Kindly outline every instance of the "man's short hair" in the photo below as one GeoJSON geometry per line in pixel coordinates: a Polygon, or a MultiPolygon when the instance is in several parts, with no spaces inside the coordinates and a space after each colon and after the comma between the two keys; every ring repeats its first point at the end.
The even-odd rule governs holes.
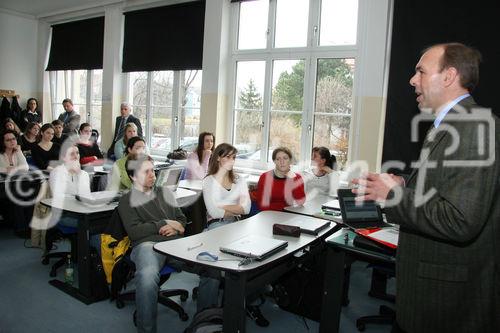
{"type": "Polygon", "coordinates": [[[129,109],[130,111],[131,109],[131,105],[127,102],[122,102],[120,106],[120,108],[124,108],[125,107],[129,109]]]}
{"type": "Polygon", "coordinates": [[[125,169],[129,178],[133,182],[132,176],[133,177],[135,176],[135,172],[141,167],[144,162],[149,161],[154,164],[154,161],[152,157],[146,154],[141,154],[137,155],[133,154],[128,154],[127,157],[125,165],[125,169]]]}
{"type": "Polygon", "coordinates": [[[72,106],[73,104],[73,103],[71,99],[69,98],[65,98],[62,102],[62,104],[67,103],[71,104],[72,106]]]}
{"type": "Polygon", "coordinates": [[[64,126],[64,122],[58,119],[54,120],[50,123],[54,126],[64,126]]]}

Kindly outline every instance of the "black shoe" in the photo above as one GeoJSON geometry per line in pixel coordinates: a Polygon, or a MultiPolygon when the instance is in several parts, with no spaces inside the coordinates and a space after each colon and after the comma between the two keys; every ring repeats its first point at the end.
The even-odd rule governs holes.
{"type": "Polygon", "coordinates": [[[259,307],[257,306],[247,306],[246,309],[247,316],[249,317],[256,322],[257,325],[261,327],[265,327],[269,326],[269,322],[262,314],[259,307]]]}

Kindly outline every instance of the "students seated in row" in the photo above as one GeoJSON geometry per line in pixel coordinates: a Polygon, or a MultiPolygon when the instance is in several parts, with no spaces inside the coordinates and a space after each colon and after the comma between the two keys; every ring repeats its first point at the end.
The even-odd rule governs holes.
{"type": "Polygon", "coordinates": [[[130,122],[132,123],[127,123],[125,126],[123,137],[116,142],[115,144],[114,151],[114,155],[116,160],[121,159],[125,154],[125,149],[130,138],[138,136],[137,135],[137,127],[134,123],[130,122]]]}
{"type": "Polygon", "coordinates": [[[52,141],[52,142],[62,145],[64,141],[67,137],[67,135],[63,134],[63,122],[60,120],[57,119],[51,122],[54,128],[54,135],[52,141]]]}
{"type": "Polygon", "coordinates": [[[253,194],[253,198],[256,202],[259,210],[271,210],[282,211],[284,207],[294,205],[302,205],[306,198],[304,188],[304,183],[302,177],[297,173],[291,171],[291,165],[293,158],[291,151],[285,147],[279,147],[274,150],[272,154],[272,158],[275,165],[274,169],[262,174],[259,179],[256,190],[253,194]]]}
{"type": "Polygon", "coordinates": [[[26,129],[23,134],[20,138],[20,142],[21,148],[25,156],[31,156],[31,151],[33,147],[37,145],[37,143],[38,136],[40,129],[40,125],[37,123],[32,122],[27,124],[26,129]]]}
{"type": "Polygon", "coordinates": [[[6,117],[2,126],[2,131],[9,130],[11,130],[15,132],[18,138],[21,133],[21,132],[18,126],[12,118],[8,117],[7,118],[6,117]]]}
{"type": "Polygon", "coordinates": [[[42,116],[40,112],[38,110],[38,102],[36,98],[29,98],[27,101],[26,109],[21,112],[20,118],[20,122],[19,126],[23,132],[26,130],[26,126],[30,123],[34,122],[40,124],[41,124],[42,120],[42,116]]]}
{"type": "Polygon", "coordinates": [[[92,130],[92,126],[88,123],[84,123],[80,125],[79,132],[79,140],[77,145],[79,150],[80,158],[80,163],[82,166],[89,165],[101,165],[103,162],[103,156],[101,152],[99,147],[95,141],[91,140],[92,130]]]}
{"type": "Polygon", "coordinates": [[[40,136],[41,138],[37,145],[32,147],[32,158],[35,165],[38,169],[43,170],[52,170],[54,166],[54,162],[58,161],[59,157],[60,145],[52,142],[54,135],[54,128],[52,124],[48,123],[42,126],[40,132],[40,136]]]}
{"type": "Polygon", "coordinates": [[[125,166],[128,156],[132,156],[139,155],[145,153],[146,149],[146,144],[144,139],[140,137],[136,136],[129,139],[127,143],[126,151],[124,156],[116,161],[113,165],[110,183],[109,181],[108,189],[117,191],[129,189],[132,187],[132,183],[127,173],[125,166]]]}
{"type": "Polygon", "coordinates": [[[319,194],[329,195],[332,190],[337,187],[335,184],[338,180],[334,171],[336,167],[336,157],[329,152],[328,148],[320,146],[312,148],[311,169],[304,172],[304,177],[306,192],[308,195],[314,191],[319,194]]]}
{"type": "Polygon", "coordinates": [[[189,179],[200,180],[204,178],[207,173],[210,158],[214,149],[215,138],[213,134],[208,132],[202,132],[199,136],[198,141],[198,145],[195,151],[190,153],[187,158],[186,172],[185,179],[189,179]]]}
{"type": "Polygon", "coordinates": [[[6,130],[2,132],[0,144],[0,172],[5,173],[10,173],[16,171],[28,171],[29,167],[25,157],[22,152],[20,146],[18,145],[16,132],[12,130],[6,130]]]}
{"type": "Polygon", "coordinates": [[[126,167],[127,172],[133,183],[132,190],[120,198],[118,210],[125,229],[131,241],[132,250],[131,257],[136,267],[135,277],[136,281],[136,290],[137,328],[138,332],[157,332],[157,303],[160,277],[159,273],[166,261],[165,256],[153,250],[153,246],[156,242],[165,241],[177,238],[183,235],[186,219],[179,207],[172,192],[168,188],[153,187],[156,180],[152,158],[146,155],[140,155],[135,158],[131,156],[127,158],[126,167]]]}

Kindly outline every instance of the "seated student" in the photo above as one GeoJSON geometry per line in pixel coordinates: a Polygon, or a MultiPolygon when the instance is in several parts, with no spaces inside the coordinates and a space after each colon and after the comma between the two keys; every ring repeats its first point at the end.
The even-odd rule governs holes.
{"type": "MultiPolygon", "coordinates": [[[[234,173],[233,168],[237,152],[236,148],[227,143],[223,143],[218,145],[214,151],[209,164],[208,173],[202,184],[203,196],[207,210],[207,231],[226,224],[235,222],[241,215],[249,213],[251,204],[247,185],[244,179],[240,178],[234,173]]],[[[197,307],[198,311],[208,307],[217,306],[218,301],[219,279],[200,276],[199,292],[197,302],[197,307]]]]}
{"type": "Polygon", "coordinates": [[[137,135],[137,126],[133,123],[127,123],[125,126],[124,133],[123,137],[118,140],[115,144],[114,149],[114,155],[116,160],[117,160],[123,157],[124,155],[125,148],[127,147],[127,143],[130,138],[138,136],[137,135]]]}
{"type": "Polygon", "coordinates": [[[21,148],[25,156],[31,156],[31,151],[33,147],[37,145],[37,140],[40,128],[40,124],[33,122],[27,124],[26,129],[22,136],[20,138],[20,142],[21,148]]]}
{"type": "Polygon", "coordinates": [[[254,193],[254,199],[257,203],[259,210],[271,210],[282,211],[284,207],[296,204],[301,205],[304,203],[306,198],[304,190],[304,183],[302,177],[297,173],[291,171],[291,164],[293,156],[290,150],[285,147],[279,147],[274,150],[272,154],[272,158],[275,165],[274,169],[262,174],[259,179],[256,190],[254,193]]]}
{"type": "Polygon", "coordinates": [[[109,182],[108,189],[117,191],[129,189],[132,187],[132,183],[127,173],[125,168],[125,164],[129,155],[137,155],[145,153],[146,147],[145,141],[142,137],[135,136],[128,140],[125,155],[114,163],[113,166],[111,176],[111,181],[109,182]]]}
{"type": "Polygon", "coordinates": [[[63,129],[64,123],[60,120],[57,119],[51,122],[54,127],[54,135],[52,141],[52,142],[57,143],[60,145],[62,145],[67,136],[66,134],[63,134],[63,129]]]}
{"type": "Polygon", "coordinates": [[[63,107],[65,111],[59,115],[58,119],[62,121],[64,125],[63,126],[63,133],[70,135],[76,134],[78,128],[80,123],[80,116],[74,109],[73,103],[71,99],[65,98],[62,102],[63,107]]]}
{"type": "Polygon", "coordinates": [[[40,130],[41,138],[40,142],[32,148],[32,156],[35,166],[42,170],[52,170],[54,166],[54,162],[59,160],[59,155],[60,145],[51,141],[54,135],[54,128],[52,124],[48,123],[42,126],[40,130]]]}
{"type": "Polygon", "coordinates": [[[304,172],[304,177],[306,192],[308,195],[314,191],[317,193],[327,195],[331,193],[337,186],[335,186],[336,181],[335,176],[337,175],[334,171],[336,167],[336,157],[329,152],[328,148],[320,146],[312,148],[311,169],[304,172]]]}
{"type": "Polygon", "coordinates": [[[79,132],[79,140],[77,145],[79,150],[80,158],[80,163],[82,166],[87,165],[102,165],[103,161],[103,156],[97,143],[91,140],[92,130],[92,126],[88,123],[84,123],[80,125],[79,132]]]}
{"type": "Polygon", "coordinates": [[[204,178],[208,171],[209,161],[211,155],[214,149],[215,138],[213,134],[208,132],[202,132],[199,136],[198,145],[195,151],[190,153],[187,158],[187,162],[185,179],[193,179],[200,180],[204,178]]]}
{"type": "Polygon", "coordinates": [[[21,112],[20,118],[20,126],[22,131],[25,131],[26,127],[28,123],[35,122],[39,124],[41,124],[42,120],[42,116],[38,109],[38,102],[36,98],[29,98],[27,101],[26,109],[21,112]]]}
{"type": "Polygon", "coordinates": [[[157,242],[166,241],[183,236],[186,219],[176,202],[173,194],[167,187],[153,187],[156,180],[152,158],[147,155],[136,155],[127,157],[126,170],[133,183],[132,190],[120,198],[118,210],[125,229],[131,241],[132,250],[131,259],[135,264],[137,324],[137,332],[157,332],[157,303],[160,277],[159,273],[166,261],[165,256],[153,250],[153,245],[157,242]]]}
{"type": "Polygon", "coordinates": [[[11,130],[15,132],[18,138],[21,133],[21,132],[18,126],[12,118],[8,117],[7,118],[6,117],[2,126],[2,131],[9,130],[11,130]]]}
{"type": "Polygon", "coordinates": [[[9,173],[17,171],[28,171],[29,167],[25,157],[22,152],[17,142],[16,132],[12,130],[6,130],[1,134],[0,147],[0,172],[5,173],[9,173]]]}

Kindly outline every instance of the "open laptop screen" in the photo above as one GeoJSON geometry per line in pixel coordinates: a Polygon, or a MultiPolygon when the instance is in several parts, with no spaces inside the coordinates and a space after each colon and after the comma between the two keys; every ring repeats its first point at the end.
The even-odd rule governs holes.
{"type": "Polygon", "coordinates": [[[342,217],[344,222],[357,221],[382,221],[382,217],[380,208],[376,202],[372,201],[367,201],[359,202],[355,201],[356,194],[352,193],[350,189],[338,189],[338,197],[341,209],[342,217]]]}

